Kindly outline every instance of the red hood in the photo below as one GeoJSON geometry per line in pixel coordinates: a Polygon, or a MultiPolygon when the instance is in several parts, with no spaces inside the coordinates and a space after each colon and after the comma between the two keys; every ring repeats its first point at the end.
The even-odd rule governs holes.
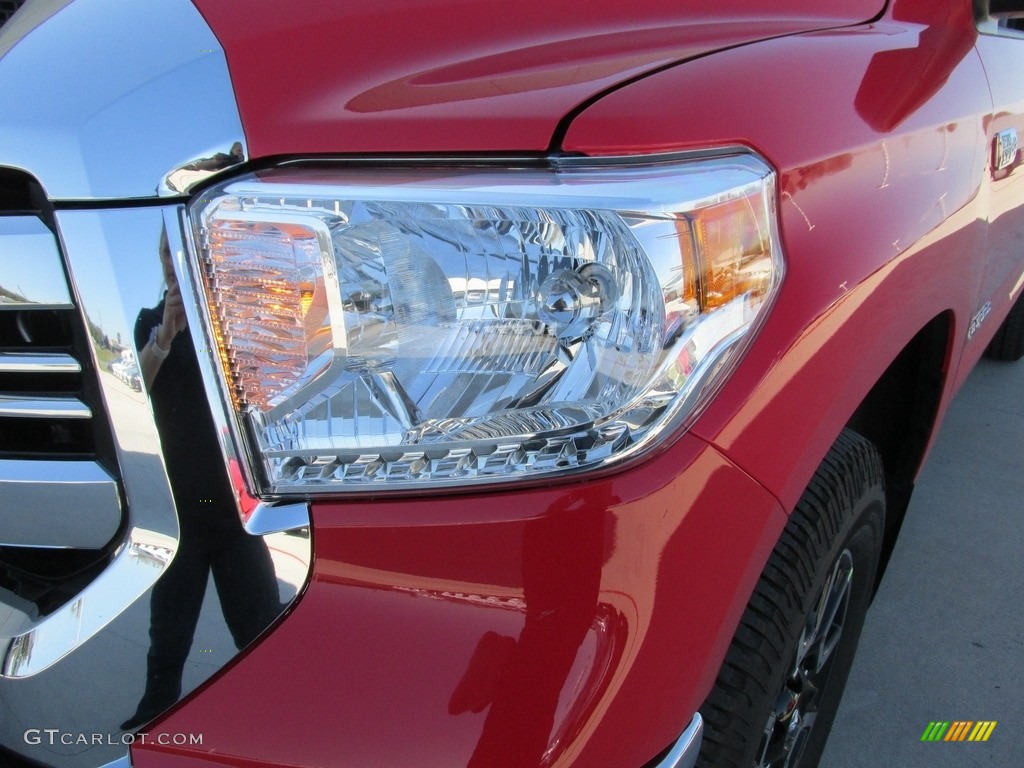
{"type": "Polygon", "coordinates": [[[542,151],[548,148],[559,121],[575,107],[611,86],[667,65],[717,50],[766,38],[866,21],[881,12],[885,0],[850,0],[832,5],[813,0],[775,0],[761,8],[749,0],[656,0],[634,3],[611,0],[571,3],[531,0],[506,4],[480,0],[375,0],[371,2],[282,2],[278,0],[194,0],[225,49],[251,158],[275,155],[421,152],[542,151]]]}

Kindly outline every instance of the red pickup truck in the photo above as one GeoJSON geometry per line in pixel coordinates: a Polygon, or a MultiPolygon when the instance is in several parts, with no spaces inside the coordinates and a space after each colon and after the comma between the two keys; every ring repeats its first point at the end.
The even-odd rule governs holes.
{"type": "Polygon", "coordinates": [[[1012,361],[1024,356],[1024,0],[973,0],[573,3],[389,0],[349,3],[213,0],[36,0],[0,4],[0,763],[61,768],[340,767],[647,768],[816,766],[829,733],[870,601],[898,536],[916,477],[951,398],[981,355],[1012,361]],[[138,367],[130,387],[113,369],[124,358],[138,367]]]}

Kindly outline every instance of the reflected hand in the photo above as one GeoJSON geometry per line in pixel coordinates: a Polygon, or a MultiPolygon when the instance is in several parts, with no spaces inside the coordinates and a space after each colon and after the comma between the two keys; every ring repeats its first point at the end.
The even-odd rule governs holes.
{"type": "Polygon", "coordinates": [[[179,285],[174,281],[169,287],[165,297],[164,309],[161,327],[157,334],[157,342],[162,349],[169,349],[172,341],[177,334],[184,330],[187,324],[184,308],[184,304],[179,285]]]}

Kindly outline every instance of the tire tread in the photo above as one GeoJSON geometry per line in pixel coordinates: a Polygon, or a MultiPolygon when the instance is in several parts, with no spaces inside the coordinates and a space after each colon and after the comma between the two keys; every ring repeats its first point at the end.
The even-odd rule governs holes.
{"type": "Polygon", "coordinates": [[[1024,355],[1024,294],[1017,299],[1004,321],[987,347],[984,354],[992,360],[1010,362],[1020,360],[1024,355]]]}
{"type": "Polygon", "coordinates": [[[705,721],[705,734],[697,768],[750,768],[748,757],[750,735],[764,726],[751,716],[756,702],[769,694],[773,672],[791,661],[784,657],[788,642],[809,610],[816,569],[814,565],[827,556],[832,543],[842,530],[847,509],[863,494],[884,484],[881,457],[872,443],[848,429],[837,439],[800,499],[768,561],[742,617],[714,687],[701,711],[705,721]]]}

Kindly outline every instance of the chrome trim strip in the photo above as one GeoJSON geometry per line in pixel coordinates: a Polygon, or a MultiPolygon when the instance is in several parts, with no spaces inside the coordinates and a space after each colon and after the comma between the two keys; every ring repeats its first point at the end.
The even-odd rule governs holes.
{"type": "MultiPolygon", "coordinates": [[[[159,440],[149,405],[143,394],[127,391],[114,376],[99,375],[99,381],[113,429],[128,512],[128,526],[123,544],[106,570],[74,599],[55,611],[0,639],[0,677],[23,678],[38,675],[86,642],[134,603],[157,579],[171,561],[178,546],[178,525],[169,485],[160,457],[159,440]]],[[[122,211],[63,211],[56,214],[77,299],[85,323],[101,323],[110,336],[131,340],[134,321],[133,307],[141,307],[142,296],[131,298],[122,296],[116,279],[137,279],[136,290],[149,291],[160,281],[159,262],[154,256],[152,265],[139,265],[139,253],[155,252],[159,237],[161,213],[145,209],[122,211]],[[112,263],[114,255],[123,257],[118,267],[112,263]],[[125,264],[125,252],[131,253],[131,261],[125,264]]],[[[100,369],[95,340],[91,349],[95,369],[100,369]]]]}
{"type": "MultiPolygon", "coordinates": [[[[123,539],[106,569],[65,605],[45,617],[21,610],[21,626],[15,626],[18,605],[12,607],[7,625],[0,628],[0,699],[5,703],[5,716],[0,719],[0,743],[28,758],[63,768],[104,764],[124,757],[121,723],[132,715],[147,681],[146,654],[150,640],[151,588],[165,572],[178,550],[179,527],[170,488],[161,457],[159,436],[145,395],[130,390],[98,365],[98,349],[91,348],[105,409],[109,413],[126,506],[123,539]],[[32,746],[22,740],[23,723],[76,723],[81,731],[112,734],[106,743],[87,747],[32,746]],[[105,690],[104,707],[96,708],[91,697],[78,695],[78,690],[105,690]]],[[[151,306],[161,278],[157,249],[163,220],[159,211],[144,208],[125,211],[64,211],[56,214],[77,302],[85,322],[93,321],[109,334],[131,343],[135,316],[141,306],[151,306]]],[[[5,610],[0,593],[0,616],[5,610]]]]}
{"type": "Polygon", "coordinates": [[[10,460],[0,460],[0,545],[40,548],[66,548],[99,549],[106,545],[117,531],[121,523],[121,503],[116,481],[97,463],[89,461],[10,460]]]}
{"type": "Polygon", "coordinates": [[[0,373],[81,373],[81,366],[79,362],[69,355],[56,353],[49,354],[43,353],[0,353],[0,373]]]}
{"type": "Polygon", "coordinates": [[[51,0],[47,2],[26,2],[8,21],[0,30],[0,59],[23,37],[30,31],[44,22],[63,7],[74,0],[51,0]]]}
{"type": "Polygon", "coordinates": [[[6,396],[0,396],[0,418],[79,419],[88,419],[92,418],[92,412],[88,405],[75,398],[6,396]]]}
{"type": "Polygon", "coordinates": [[[700,714],[696,712],[690,724],[676,742],[664,759],[652,768],[693,768],[696,763],[702,742],[703,730],[703,721],[700,714]]]}
{"type": "Polygon", "coordinates": [[[41,220],[33,216],[1,216],[0,221],[0,309],[47,308],[71,308],[71,300],[56,241],[52,233],[41,220]]]}
{"type": "Polygon", "coordinates": [[[0,678],[26,678],[39,674],[62,659],[100,631],[140,596],[149,585],[147,577],[168,567],[177,545],[176,539],[151,531],[135,528],[130,532],[127,544],[106,570],[73,600],[52,613],[15,632],[0,663],[0,678]]]}
{"type": "Polygon", "coordinates": [[[21,25],[0,37],[0,104],[4,104],[0,132],[0,164],[25,170],[39,179],[50,200],[109,200],[182,194],[198,179],[247,158],[244,135],[223,50],[198,10],[186,0],[77,0],[55,11],[39,25],[21,25]],[[49,97],[40,98],[41,83],[49,97]]]}
{"type": "Polygon", "coordinates": [[[207,400],[210,404],[213,419],[217,429],[221,450],[226,464],[237,466],[241,474],[241,484],[245,487],[235,490],[239,493],[256,493],[257,484],[251,474],[255,459],[248,442],[237,438],[237,424],[228,415],[232,413],[230,395],[223,387],[223,380],[208,351],[216,348],[216,342],[209,332],[213,325],[207,306],[199,304],[198,298],[202,293],[199,275],[194,271],[198,268],[199,258],[189,250],[189,222],[186,210],[183,206],[173,212],[169,210],[165,216],[165,226],[176,276],[180,286],[189,328],[192,334],[207,400]]]}
{"type": "Polygon", "coordinates": [[[194,189],[214,176],[244,163],[247,159],[241,142],[235,142],[227,153],[219,152],[210,156],[196,158],[171,169],[164,177],[158,190],[160,196],[176,196],[190,193],[194,189]]]}
{"type": "Polygon", "coordinates": [[[576,167],[606,167],[623,165],[633,167],[641,165],[745,155],[759,156],[750,147],[740,144],[724,144],[713,148],[664,151],[640,155],[615,155],[599,156],[552,153],[531,155],[523,153],[502,155],[467,154],[463,155],[391,155],[385,154],[287,158],[276,163],[273,168],[303,168],[307,167],[379,169],[435,167],[441,165],[447,168],[496,169],[554,169],[576,167]]]}
{"type": "Polygon", "coordinates": [[[310,526],[310,511],[309,504],[305,502],[291,503],[275,505],[267,502],[259,502],[245,520],[244,527],[250,534],[259,535],[298,530],[310,526]]]}
{"type": "MultiPolygon", "coordinates": [[[[231,437],[234,424],[226,417],[230,410],[227,406],[217,407],[230,401],[227,393],[220,388],[221,377],[217,375],[211,356],[205,352],[216,344],[207,331],[212,327],[207,314],[208,308],[201,307],[196,299],[199,294],[194,270],[197,260],[190,257],[186,246],[188,221],[184,207],[165,212],[165,225],[172,259],[179,284],[183,287],[182,294],[189,327],[192,333],[207,398],[218,434],[221,448],[227,467],[236,466],[241,473],[236,490],[237,495],[247,494],[256,485],[250,481],[248,489],[244,486],[251,463],[251,456],[240,454],[238,450],[247,451],[245,441],[234,441],[231,437]],[[188,286],[193,286],[193,290],[184,290],[188,286]]],[[[245,530],[252,535],[263,535],[300,530],[310,525],[310,505],[304,501],[281,503],[270,501],[258,501],[253,509],[243,517],[245,530]]]]}
{"type": "MultiPolygon", "coordinates": [[[[202,589],[181,587],[182,575],[204,557],[179,539],[178,519],[162,455],[167,440],[193,438],[189,433],[161,433],[146,393],[133,391],[98,364],[99,352],[93,339],[92,367],[96,367],[103,409],[110,416],[125,507],[124,534],[106,570],[58,611],[40,618],[33,603],[0,591],[0,744],[26,758],[59,768],[108,765],[125,768],[124,752],[131,733],[199,685],[238,654],[235,631],[225,631],[232,601],[231,592],[212,585],[199,605],[202,589]],[[152,679],[148,659],[158,639],[166,647],[190,611],[198,614],[192,645],[183,650],[184,668],[180,691],[145,707],[152,679]],[[44,727],[73,724],[76,732],[105,734],[101,744],[26,745],[23,730],[38,725],[44,727]],[[82,695],[82,691],[103,691],[103,707],[95,706],[95,696],[82,695]]],[[[131,345],[139,311],[160,302],[161,266],[159,246],[165,218],[175,223],[181,206],[145,207],[101,210],[60,210],[55,214],[71,280],[72,295],[84,318],[131,345]]],[[[237,529],[243,538],[221,543],[247,550],[252,559],[231,549],[230,562],[244,578],[235,585],[249,596],[262,595],[273,604],[245,614],[248,631],[261,632],[290,605],[309,578],[312,555],[307,516],[305,528],[256,537],[237,529]]],[[[200,551],[219,544],[217,540],[200,542],[200,551]]]]}

